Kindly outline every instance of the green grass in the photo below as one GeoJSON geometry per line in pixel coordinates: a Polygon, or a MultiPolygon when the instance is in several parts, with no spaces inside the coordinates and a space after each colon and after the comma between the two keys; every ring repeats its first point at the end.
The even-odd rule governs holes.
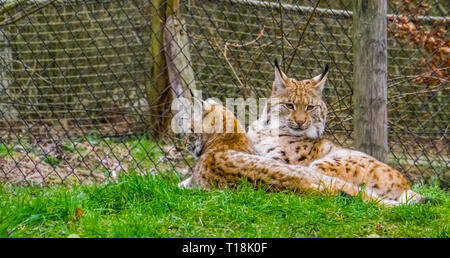
{"type": "Polygon", "coordinates": [[[210,191],[181,189],[177,187],[178,181],[175,176],[151,175],[146,176],[124,175],[116,183],[76,186],[69,188],[62,186],[48,188],[30,187],[0,187],[0,237],[66,237],[70,235],[84,237],[365,237],[369,236],[392,237],[450,237],[450,195],[435,186],[427,186],[415,187],[418,192],[443,201],[440,205],[414,205],[389,208],[377,206],[375,203],[363,201],[357,197],[349,198],[319,194],[309,194],[298,196],[288,193],[266,193],[263,189],[255,190],[244,182],[238,189],[221,191],[217,190],[210,191]]]}
{"type": "Polygon", "coordinates": [[[77,150],[74,143],[71,141],[66,141],[62,143],[61,146],[64,151],[70,152],[74,153],[73,152],[77,151],[77,150]]]}
{"type": "Polygon", "coordinates": [[[4,143],[0,143],[0,156],[3,157],[11,157],[13,153],[13,148],[9,147],[5,144],[4,143]]]}
{"type": "Polygon", "coordinates": [[[53,156],[49,155],[42,157],[42,160],[49,165],[53,167],[63,167],[60,160],[57,158],[53,156]]]}

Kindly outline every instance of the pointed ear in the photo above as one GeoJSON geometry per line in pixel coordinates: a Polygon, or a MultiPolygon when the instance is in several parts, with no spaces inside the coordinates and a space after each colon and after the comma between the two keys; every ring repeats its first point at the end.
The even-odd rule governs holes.
{"type": "Polygon", "coordinates": [[[313,80],[315,84],[314,83],[314,88],[320,93],[322,93],[323,90],[326,82],[329,68],[327,63],[323,72],[323,73],[317,76],[312,79],[313,80]]]}
{"type": "Polygon", "coordinates": [[[213,105],[216,103],[212,100],[209,99],[205,101],[202,100],[203,108],[203,113],[206,113],[211,111],[212,109],[212,105],[213,105]]]}
{"type": "Polygon", "coordinates": [[[201,121],[201,117],[206,113],[210,112],[213,104],[211,103],[207,100],[206,101],[202,99],[195,96],[193,96],[194,105],[193,120],[197,122],[197,121],[201,121]]]}
{"type": "Polygon", "coordinates": [[[281,70],[278,64],[278,62],[276,58],[275,60],[275,72],[274,70],[275,75],[275,79],[273,83],[274,90],[275,90],[278,92],[282,92],[285,88],[285,81],[287,78],[287,77],[281,70]]]}

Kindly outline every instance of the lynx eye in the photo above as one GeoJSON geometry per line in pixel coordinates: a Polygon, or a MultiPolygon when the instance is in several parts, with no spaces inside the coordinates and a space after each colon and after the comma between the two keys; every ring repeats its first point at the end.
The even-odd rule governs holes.
{"type": "Polygon", "coordinates": [[[289,103],[286,103],[284,104],[288,109],[295,110],[295,106],[293,104],[289,103]]]}
{"type": "Polygon", "coordinates": [[[307,105],[306,107],[306,111],[310,111],[314,109],[316,107],[312,105],[307,105]]]}

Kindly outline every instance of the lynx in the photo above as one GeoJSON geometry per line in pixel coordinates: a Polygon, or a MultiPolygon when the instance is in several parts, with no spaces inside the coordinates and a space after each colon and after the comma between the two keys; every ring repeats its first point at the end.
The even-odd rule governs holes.
{"type": "Polygon", "coordinates": [[[275,60],[275,78],[272,89],[272,94],[266,104],[264,115],[250,125],[248,131],[248,136],[259,155],[291,165],[305,166],[312,171],[341,179],[353,185],[364,187],[368,191],[373,193],[380,198],[397,204],[410,202],[422,202],[427,199],[412,191],[408,182],[400,172],[364,153],[341,147],[322,137],[324,132],[327,115],[327,107],[322,98],[322,94],[328,74],[328,65],[323,73],[311,79],[301,81],[285,76],[275,60]],[[279,116],[278,121],[272,120],[269,111],[276,112],[279,116]],[[279,130],[272,130],[275,126],[279,130]]]}
{"type": "Polygon", "coordinates": [[[202,133],[190,133],[191,143],[194,139],[193,153],[197,160],[192,176],[180,183],[178,186],[188,188],[197,187],[205,189],[209,189],[214,186],[220,188],[232,188],[246,180],[252,183],[266,185],[268,189],[276,191],[287,190],[297,193],[308,191],[323,191],[334,194],[342,192],[351,195],[361,194],[365,200],[377,200],[384,204],[395,205],[396,203],[379,199],[379,197],[367,191],[361,191],[360,187],[341,179],[328,176],[313,167],[309,167],[301,165],[291,165],[280,162],[268,157],[258,156],[242,126],[230,110],[212,101],[203,101],[202,119],[192,121],[194,127],[200,124],[202,128],[202,133]],[[226,131],[227,126],[231,125],[232,131],[226,131]]]}

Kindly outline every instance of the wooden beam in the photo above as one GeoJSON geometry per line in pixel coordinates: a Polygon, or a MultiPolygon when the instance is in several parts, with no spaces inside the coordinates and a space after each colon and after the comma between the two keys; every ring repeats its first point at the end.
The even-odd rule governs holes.
{"type": "Polygon", "coordinates": [[[387,4],[386,0],[353,0],[353,88],[354,110],[353,125],[354,123],[354,142],[355,148],[368,154],[383,162],[387,162],[388,146],[387,113],[387,4]]]}
{"type": "Polygon", "coordinates": [[[163,32],[166,10],[165,0],[152,0],[151,14],[151,39],[149,49],[151,60],[151,79],[146,89],[148,103],[150,111],[148,124],[155,138],[162,136],[167,130],[171,117],[170,118],[171,93],[168,80],[168,76],[163,45],[163,32]]]}
{"type": "Polygon", "coordinates": [[[164,47],[169,78],[170,85],[172,92],[173,99],[183,97],[187,99],[191,98],[189,91],[189,89],[193,91],[196,87],[195,82],[194,72],[191,65],[192,65],[186,32],[184,30],[183,25],[183,21],[173,15],[167,18],[164,33],[164,47]]]}
{"type": "MultiPolygon", "coordinates": [[[[13,64],[12,54],[12,50],[5,37],[4,29],[0,27],[0,46],[4,45],[0,49],[0,93],[3,100],[9,101],[10,92],[11,72],[13,64]]],[[[3,114],[2,121],[3,119],[10,120],[17,120],[17,112],[15,112],[13,105],[9,104],[0,104],[0,110],[3,114]]]]}
{"type": "Polygon", "coordinates": [[[189,90],[195,90],[195,79],[191,61],[187,33],[184,27],[184,21],[179,16],[179,0],[168,0],[167,5],[167,11],[166,13],[167,17],[164,30],[164,47],[169,75],[170,86],[171,86],[173,99],[183,97],[187,99],[191,98],[189,90]]]}

